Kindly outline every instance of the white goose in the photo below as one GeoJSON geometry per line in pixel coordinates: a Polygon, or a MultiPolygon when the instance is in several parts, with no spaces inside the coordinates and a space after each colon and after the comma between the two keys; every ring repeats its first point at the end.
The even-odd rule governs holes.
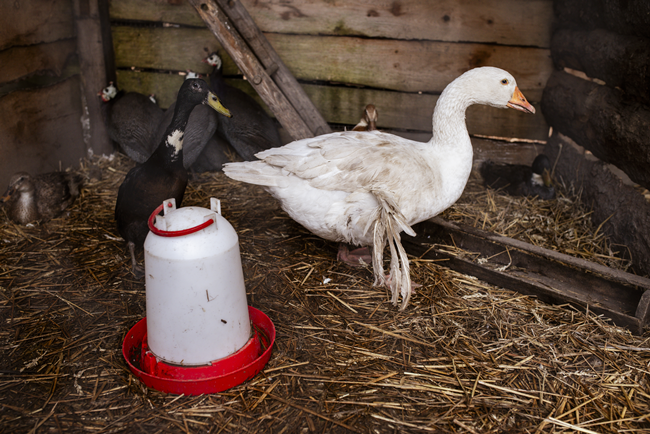
{"type": "Polygon", "coordinates": [[[449,84],[438,99],[433,117],[433,136],[427,144],[378,131],[332,133],[292,142],[279,148],[272,148],[256,154],[260,161],[229,163],[224,166],[224,173],[233,179],[262,186],[281,202],[282,208],[296,221],[315,234],[327,240],[373,247],[373,264],[375,284],[390,285],[393,304],[397,304],[401,292],[401,309],[406,308],[412,292],[408,259],[400,241],[400,231],[415,236],[411,225],[432,218],[450,206],[461,196],[471,171],[473,151],[465,123],[465,109],[472,104],[483,104],[501,108],[509,107],[529,113],[536,112],[516,86],[516,80],[506,71],[491,66],[469,70],[449,84]],[[391,252],[390,277],[384,276],[383,251],[387,241],[391,252]]]}

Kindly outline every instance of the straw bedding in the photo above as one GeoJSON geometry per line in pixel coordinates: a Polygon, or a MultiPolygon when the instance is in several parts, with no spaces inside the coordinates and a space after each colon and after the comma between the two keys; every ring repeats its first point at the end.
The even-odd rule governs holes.
{"type": "MultiPolygon", "coordinates": [[[[552,306],[447,269],[434,262],[412,258],[412,279],[421,285],[403,313],[389,303],[386,288],[372,287],[371,269],[351,269],[335,261],[337,246],[311,235],[285,215],[274,200],[260,188],[231,181],[221,174],[203,174],[190,181],[184,205],[208,206],[210,195],[222,199],[222,213],[238,231],[249,302],[272,318],[278,332],[273,354],[264,371],[248,382],[221,394],[193,397],[167,395],[144,387],[128,371],[120,351],[125,333],[145,315],[145,285],[131,275],[129,255],[114,226],[113,209],[118,185],[131,165],[123,155],[86,161],[80,170],[89,178],[81,197],[64,217],[33,227],[19,227],[0,217],[0,432],[185,433],[339,433],[454,432],[461,433],[640,432],[650,430],[650,334],[635,336],[600,317],[565,306],[552,306]]],[[[612,252],[617,250],[589,220],[589,212],[579,205],[576,194],[563,187],[557,202],[510,198],[484,189],[473,179],[462,199],[444,217],[624,269],[630,265],[612,252]]]]}

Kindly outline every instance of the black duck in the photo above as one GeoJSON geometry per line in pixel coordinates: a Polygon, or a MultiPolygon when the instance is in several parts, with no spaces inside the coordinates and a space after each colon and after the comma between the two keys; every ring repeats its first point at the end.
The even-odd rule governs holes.
{"type": "Polygon", "coordinates": [[[148,233],[147,221],[151,213],[166,199],[175,198],[177,206],[181,206],[189,174],[183,164],[183,150],[185,131],[193,109],[200,104],[206,104],[225,116],[230,116],[229,111],[222,106],[217,96],[210,92],[208,85],[202,79],[191,79],[184,81],[179,91],[172,119],[163,136],[160,143],[150,158],[141,165],[135,167],[129,171],[119,189],[115,211],[115,217],[119,232],[128,244],[131,255],[134,273],[139,277],[141,273],[135,259],[135,248],[141,248],[148,233]]]}
{"type": "Polygon", "coordinates": [[[501,190],[510,195],[515,196],[537,196],[541,199],[547,200],[555,198],[555,190],[553,186],[550,173],[551,169],[551,164],[549,158],[543,154],[539,154],[533,162],[532,166],[508,164],[498,164],[488,160],[482,164],[480,171],[486,186],[494,189],[501,190]]]}

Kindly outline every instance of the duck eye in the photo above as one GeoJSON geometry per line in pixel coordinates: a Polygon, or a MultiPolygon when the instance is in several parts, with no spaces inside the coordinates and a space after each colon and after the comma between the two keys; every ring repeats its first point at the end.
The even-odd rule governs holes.
{"type": "Polygon", "coordinates": [[[505,78],[501,80],[501,82],[503,85],[507,85],[509,83],[508,79],[505,78]]]}

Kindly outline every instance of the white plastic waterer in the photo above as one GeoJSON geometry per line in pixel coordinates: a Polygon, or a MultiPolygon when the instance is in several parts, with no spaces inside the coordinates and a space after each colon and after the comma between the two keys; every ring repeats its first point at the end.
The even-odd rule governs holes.
{"type": "Polygon", "coordinates": [[[176,209],[175,199],[163,201],[164,216],[156,216],[154,227],[145,240],[146,308],[147,337],[149,348],[159,360],[180,365],[204,365],[235,353],[247,343],[251,336],[251,329],[237,234],[229,222],[221,216],[220,201],[211,197],[211,210],[199,207],[187,207],[176,209]]]}

